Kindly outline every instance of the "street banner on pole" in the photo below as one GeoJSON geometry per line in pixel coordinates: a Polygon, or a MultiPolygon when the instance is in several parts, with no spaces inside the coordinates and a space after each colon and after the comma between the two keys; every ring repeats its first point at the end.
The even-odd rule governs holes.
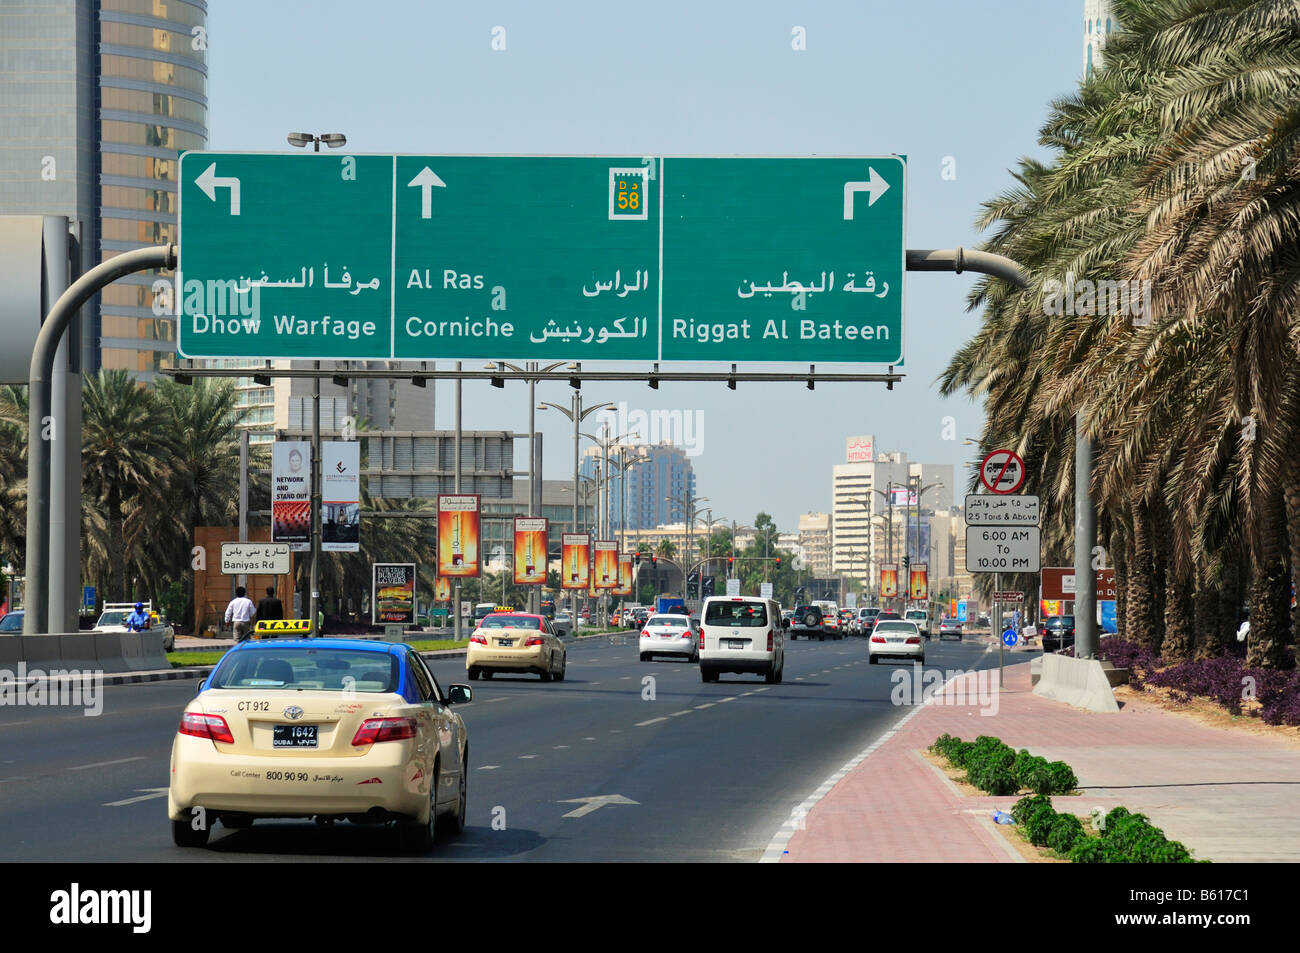
{"type": "Polygon", "coordinates": [[[415,563],[405,564],[377,563],[372,566],[372,624],[394,624],[415,625],[415,593],[416,567],[415,563]]]}
{"type": "Polygon", "coordinates": [[[880,590],[880,598],[892,598],[897,595],[898,583],[898,568],[897,564],[884,564],[881,569],[880,590]]]}
{"type": "Polygon", "coordinates": [[[439,494],[438,502],[438,575],[450,577],[476,577],[480,575],[480,497],[476,494],[439,494]]]}
{"type": "Polygon", "coordinates": [[[631,553],[619,554],[618,561],[618,587],[612,593],[618,596],[627,596],[633,594],[633,558],[631,553]]]}
{"type": "Polygon", "coordinates": [[[562,533],[562,566],[561,571],[562,589],[587,590],[589,581],[589,566],[590,534],[584,533],[562,533]]]}
{"type": "Polygon", "coordinates": [[[359,552],[360,500],[359,486],[360,446],[359,441],[324,441],[322,447],[322,550],[326,552],[359,552]]]}
{"type": "Polygon", "coordinates": [[[518,585],[545,584],[547,576],[548,520],[544,518],[524,517],[516,517],[514,521],[514,583],[518,585]]]}
{"type": "Polygon", "coordinates": [[[292,551],[301,552],[309,551],[311,547],[311,444],[306,441],[274,441],[272,451],[272,541],[290,544],[292,551]]]}
{"type": "Polygon", "coordinates": [[[923,601],[928,600],[928,564],[921,563],[910,565],[909,598],[915,601],[923,601]]]}
{"type": "Polygon", "coordinates": [[[434,597],[435,601],[450,601],[452,598],[452,584],[450,579],[438,575],[435,581],[435,586],[434,597]]]}
{"type": "Polygon", "coordinates": [[[600,590],[610,590],[618,588],[618,544],[616,540],[598,540],[593,543],[594,566],[593,573],[593,588],[600,590]]]}

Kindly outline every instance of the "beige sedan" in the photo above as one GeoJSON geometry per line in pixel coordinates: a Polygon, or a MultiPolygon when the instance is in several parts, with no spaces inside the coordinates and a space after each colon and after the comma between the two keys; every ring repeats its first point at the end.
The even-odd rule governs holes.
{"type": "Polygon", "coordinates": [[[470,638],[466,658],[468,679],[491,678],[494,673],[514,674],[531,673],[538,674],[543,682],[564,680],[568,650],[544,616],[521,613],[495,613],[482,618],[470,638]]]}

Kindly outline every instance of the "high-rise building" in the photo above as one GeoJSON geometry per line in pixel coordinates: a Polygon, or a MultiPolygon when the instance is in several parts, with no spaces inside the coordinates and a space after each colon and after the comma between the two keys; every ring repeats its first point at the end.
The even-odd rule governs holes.
{"type": "Polygon", "coordinates": [[[1103,64],[1103,49],[1108,38],[1118,27],[1111,8],[1111,0],[1085,0],[1084,51],[1084,61],[1083,66],[1085,79],[1090,77],[1095,69],[1100,69],[1103,64]]]}
{"type": "MultiPolygon", "coordinates": [[[[79,228],[81,271],[124,251],[176,240],[177,157],[180,151],[207,146],[206,1],[197,0],[0,0],[0,214],[67,215],[79,228]]],[[[154,304],[156,274],[140,273],[119,279],[82,313],[81,346],[83,372],[92,373],[99,367],[124,368],[145,381],[175,361],[175,319],[154,304]]]]}
{"type": "MultiPolygon", "coordinates": [[[[682,448],[666,442],[651,445],[642,444],[613,447],[609,452],[616,458],[624,448],[630,456],[639,455],[643,460],[628,467],[624,477],[617,466],[611,466],[612,478],[608,486],[610,526],[615,531],[624,526],[630,530],[652,529],[659,526],[685,520],[686,500],[696,495],[696,483],[690,458],[682,448]],[[626,497],[627,517],[626,524],[622,517],[624,493],[626,497]],[[620,484],[626,478],[626,491],[620,484]]],[[[602,458],[600,446],[590,446],[584,451],[580,467],[580,475],[594,479],[602,458]]]]}
{"type": "Polygon", "coordinates": [[[831,574],[833,541],[830,514],[810,512],[799,516],[797,541],[802,555],[804,566],[814,577],[825,577],[831,574]]]}

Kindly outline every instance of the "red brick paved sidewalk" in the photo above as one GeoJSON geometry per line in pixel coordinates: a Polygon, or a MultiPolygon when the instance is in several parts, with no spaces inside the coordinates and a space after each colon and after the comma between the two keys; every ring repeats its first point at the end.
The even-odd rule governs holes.
{"type": "Polygon", "coordinates": [[[1016,797],[965,797],[918,753],[945,732],[970,740],[981,734],[995,735],[1014,748],[1067,762],[1077,774],[1083,795],[1054,798],[1057,808],[1086,816],[1094,806],[1109,809],[1120,804],[1146,814],[1173,839],[1182,841],[1198,858],[1219,861],[1300,861],[1300,813],[1294,811],[1294,796],[1300,792],[1300,750],[1285,740],[1227,728],[1210,727],[1139,701],[1114,714],[1095,714],[1037,697],[1030,692],[1028,663],[1007,667],[1005,691],[996,696],[996,714],[983,715],[974,697],[975,675],[964,676],[970,704],[956,704],[956,682],[945,690],[946,704],[931,703],[908,717],[901,728],[845,776],[808,813],[801,830],[795,830],[780,859],[787,862],[1016,862],[1023,859],[995,828],[990,817],[996,809],[1009,810],[1016,797]]]}

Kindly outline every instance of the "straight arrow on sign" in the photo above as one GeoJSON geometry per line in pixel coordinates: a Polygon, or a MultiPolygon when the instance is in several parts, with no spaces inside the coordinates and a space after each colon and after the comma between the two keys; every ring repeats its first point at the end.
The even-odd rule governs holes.
{"type": "Polygon", "coordinates": [[[431,191],[433,187],[445,187],[445,182],[426,165],[408,184],[408,188],[417,186],[422,189],[421,200],[421,218],[426,219],[431,218],[431,191]]]}

